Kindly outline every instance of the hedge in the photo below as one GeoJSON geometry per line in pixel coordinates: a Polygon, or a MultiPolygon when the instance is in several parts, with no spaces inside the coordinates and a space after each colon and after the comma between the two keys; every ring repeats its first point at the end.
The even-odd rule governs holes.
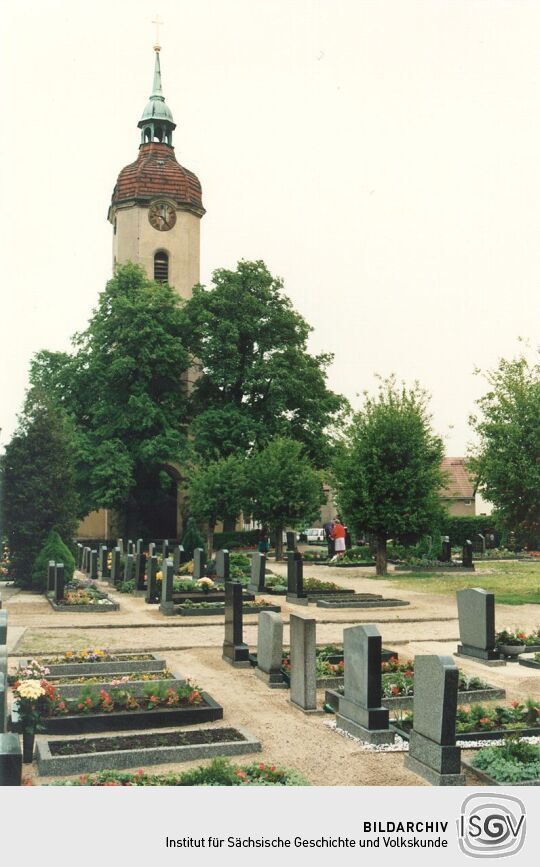
{"type": "Polygon", "coordinates": [[[498,535],[492,516],[480,515],[482,516],[449,516],[443,520],[440,532],[442,536],[449,536],[450,542],[453,546],[463,545],[468,538],[473,543],[477,541],[477,537],[480,533],[485,536],[488,533],[494,533],[498,540],[498,535]]]}
{"type": "Polygon", "coordinates": [[[231,550],[240,547],[257,547],[260,537],[260,530],[253,530],[249,531],[236,531],[215,533],[214,538],[214,550],[224,549],[231,550]]]}

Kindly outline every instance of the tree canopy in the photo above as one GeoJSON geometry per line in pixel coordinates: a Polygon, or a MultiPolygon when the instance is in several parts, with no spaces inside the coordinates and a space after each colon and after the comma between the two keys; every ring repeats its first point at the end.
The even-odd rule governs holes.
{"type": "Polygon", "coordinates": [[[504,528],[515,532],[526,541],[537,543],[540,537],[540,363],[532,363],[523,355],[511,360],[500,359],[497,369],[484,373],[490,389],[477,401],[480,414],[471,416],[471,423],[479,438],[478,446],[469,458],[468,465],[477,476],[483,495],[495,505],[497,517],[504,528]]]}
{"type": "Polygon", "coordinates": [[[377,395],[373,398],[365,392],[363,408],[355,414],[336,457],[334,469],[338,504],[350,527],[373,534],[377,541],[377,574],[386,573],[386,538],[405,534],[422,534],[432,530],[442,516],[440,495],[444,480],[441,467],[444,450],[442,440],[432,432],[426,392],[417,384],[411,387],[397,383],[395,376],[380,381],[377,395]]]}
{"type": "Polygon", "coordinates": [[[193,287],[193,297],[185,304],[186,338],[190,349],[199,362],[202,374],[195,384],[193,400],[195,447],[209,461],[233,453],[244,454],[252,448],[263,446],[274,437],[285,436],[303,443],[307,453],[318,467],[326,465],[329,459],[330,431],[348,405],[345,399],[329,390],[326,383],[327,369],[332,359],[330,354],[311,355],[307,348],[310,327],[283,292],[283,281],[273,276],[262,261],[240,261],[235,271],[220,268],[214,272],[211,289],[200,285],[193,287]]]}
{"type": "Polygon", "coordinates": [[[245,459],[235,455],[229,455],[228,457],[196,468],[191,476],[187,494],[190,515],[199,521],[207,523],[208,528],[207,551],[208,558],[212,556],[214,528],[218,521],[224,521],[227,517],[239,515],[243,508],[245,500],[245,459]]]}

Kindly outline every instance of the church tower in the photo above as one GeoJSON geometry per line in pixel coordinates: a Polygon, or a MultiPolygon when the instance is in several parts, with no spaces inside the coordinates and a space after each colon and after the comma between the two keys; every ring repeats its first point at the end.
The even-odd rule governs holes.
{"type": "Polygon", "coordinates": [[[205,212],[202,202],[201,186],[197,177],[177,162],[173,146],[173,133],[176,127],[172,114],[163,97],[160,62],[160,46],[155,44],[155,66],[152,92],[138,125],[141,131],[141,138],[137,160],[120,171],[113,193],[108,218],[113,227],[113,266],[131,261],[142,266],[150,279],[167,281],[184,298],[190,298],[192,287],[200,280],[200,220],[205,212]]]}

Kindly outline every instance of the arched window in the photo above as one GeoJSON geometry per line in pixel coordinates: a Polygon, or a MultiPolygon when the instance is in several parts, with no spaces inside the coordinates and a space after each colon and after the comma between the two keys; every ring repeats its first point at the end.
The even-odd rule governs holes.
{"type": "Polygon", "coordinates": [[[169,258],[167,253],[163,251],[157,251],[154,256],[154,281],[167,282],[169,274],[169,258]]]}

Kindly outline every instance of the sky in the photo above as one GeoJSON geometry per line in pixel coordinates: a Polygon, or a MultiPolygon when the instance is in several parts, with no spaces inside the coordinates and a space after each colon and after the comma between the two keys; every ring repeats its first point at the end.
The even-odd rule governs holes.
{"type": "Polygon", "coordinates": [[[467,419],[487,386],[474,369],[487,370],[522,350],[517,338],[538,344],[540,261],[540,6],[537,0],[249,0],[108,0],[0,0],[3,123],[0,138],[1,362],[0,446],[9,441],[27,388],[29,360],[39,349],[68,350],[71,334],[84,329],[112,268],[112,229],[105,216],[120,168],[136,160],[139,142],[137,123],[151,91],[156,12],[164,22],[160,32],[163,91],[177,125],[174,141],[177,159],[200,177],[206,211],[201,228],[201,281],[208,284],[215,267],[234,267],[239,259],[261,259],[284,280],[286,293],[313,327],[309,349],[334,353],[328,384],[359,408],[363,391],[376,388],[375,374],[420,382],[432,395],[433,424],[451,455],[462,455],[473,438],[467,419]]]}

